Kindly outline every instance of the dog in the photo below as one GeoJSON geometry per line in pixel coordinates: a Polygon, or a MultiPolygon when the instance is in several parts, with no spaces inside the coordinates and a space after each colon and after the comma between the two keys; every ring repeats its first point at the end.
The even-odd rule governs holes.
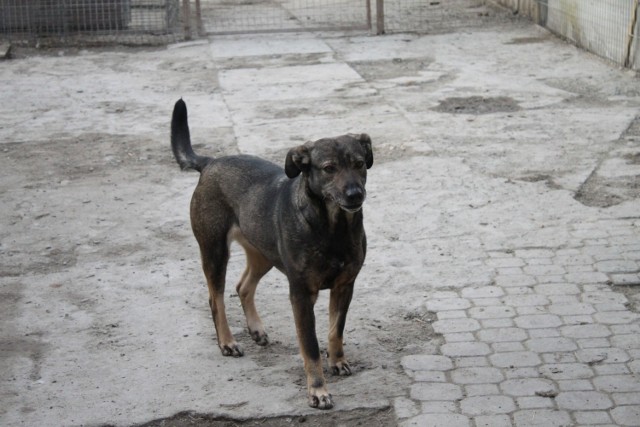
{"type": "Polygon", "coordinates": [[[290,149],[286,156],[284,168],[255,156],[241,155],[212,158],[195,154],[191,146],[186,104],[181,98],[174,106],[171,125],[171,144],[174,157],[182,169],[193,169],[201,173],[192,197],[190,209],[191,226],[200,249],[203,270],[208,284],[210,306],[220,349],[224,356],[243,357],[243,351],[232,335],[226,318],[224,300],[225,279],[230,243],[235,240],[245,249],[247,265],[236,288],[245,314],[249,333],[257,345],[267,345],[269,340],[255,306],[254,297],[259,280],[274,267],[286,275],[300,350],[306,374],[309,406],[321,409],[331,409],[334,403],[327,389],[315,327],[314,306],[320,290],[330,289],[328,349],[327,355],[330,371],[335,375],[351,375],[351,369],[343,350],[343,333],[356,278],[365,260],[366,242],[362,209],[366,196],[365,184],[368,170],[373,164],[372,139],[366,134],[351,134],[309,142],[290,149]]]}

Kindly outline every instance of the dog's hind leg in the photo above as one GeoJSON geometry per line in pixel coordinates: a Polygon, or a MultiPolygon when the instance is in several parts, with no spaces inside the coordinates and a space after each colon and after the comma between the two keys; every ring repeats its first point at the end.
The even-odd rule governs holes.
{"type": "Polygon", "coordinates": [[[265,331],[262,321],[257,312],[254,299],[257,286],[260,279],[272,268],[272,264],[258,251],[252,246],[246,242],[240,240],[239,243],[244,247],[246,254],[247,265],[241,279],[236,288],[246,317],[249,332],[254,341],[259,345],[264,346],[268,344],[268,337],[265,331]]]}
{"type": "Polygon", "coordinates": [[[229,327],[226,315],[224,300],[225,280],[227,263],[229,258],[229,248],[227,242],[223,241],[217,241],[210,245],[207,243],[201,244],[202,263],[208,286],[209,292],[209,302],[216,331],[219,346],[224,356],[231,356],[238,357],[243,356],[243,351],[234,339],[229,327]]]}
{"type": "Polygon", "coordinates": [[[333,375],[351,375],[351,369],[344,354],[343,345],[343,333],[346,321],[347,312],[353,295],[353,283],[331,289],[330,293],[329,316],[329,328],[328,345],[329,367],[333,375]]]}

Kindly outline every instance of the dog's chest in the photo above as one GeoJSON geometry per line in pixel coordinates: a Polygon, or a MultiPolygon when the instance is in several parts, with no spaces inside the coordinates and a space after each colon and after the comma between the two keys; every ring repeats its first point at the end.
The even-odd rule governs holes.
{"type": "Polygon", "coordinates": [[[332,252],[325,252],[316,258],[316,270],[319,274],[318,281],[319,289],[330,289],[334,287],[353,282],[361,269],[364,259],[364,251],[362,247],[352,247],[332,252]]]}

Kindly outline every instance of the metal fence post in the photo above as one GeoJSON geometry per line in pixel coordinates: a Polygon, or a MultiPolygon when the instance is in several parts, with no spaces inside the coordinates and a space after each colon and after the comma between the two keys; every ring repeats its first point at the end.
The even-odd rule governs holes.
{"type": "Polygon", "coordinates": [[[376,6],[377,30],[377,34],[380,35],[385,33],[384,20],[384,0],[376,0],[376,6]]]}
{"type": "Polygon", "coordinates": [[[183,15],[184,31],[184,35],[186,40],[190,40],[191,38],[191,23],[190,4],[190,0],[183,0],[183,15]]]}

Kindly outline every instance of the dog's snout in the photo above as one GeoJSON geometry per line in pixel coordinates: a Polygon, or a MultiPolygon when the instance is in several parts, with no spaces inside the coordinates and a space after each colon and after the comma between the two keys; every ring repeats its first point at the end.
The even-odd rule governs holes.
{"type": "Polygon", "coordinates": [[[353,205],[362,203],[364,199],[364,193],[363,189],[359,186],[355,185],[350,185],[345,191],[345,196],[349,204],[353,205]]]}

